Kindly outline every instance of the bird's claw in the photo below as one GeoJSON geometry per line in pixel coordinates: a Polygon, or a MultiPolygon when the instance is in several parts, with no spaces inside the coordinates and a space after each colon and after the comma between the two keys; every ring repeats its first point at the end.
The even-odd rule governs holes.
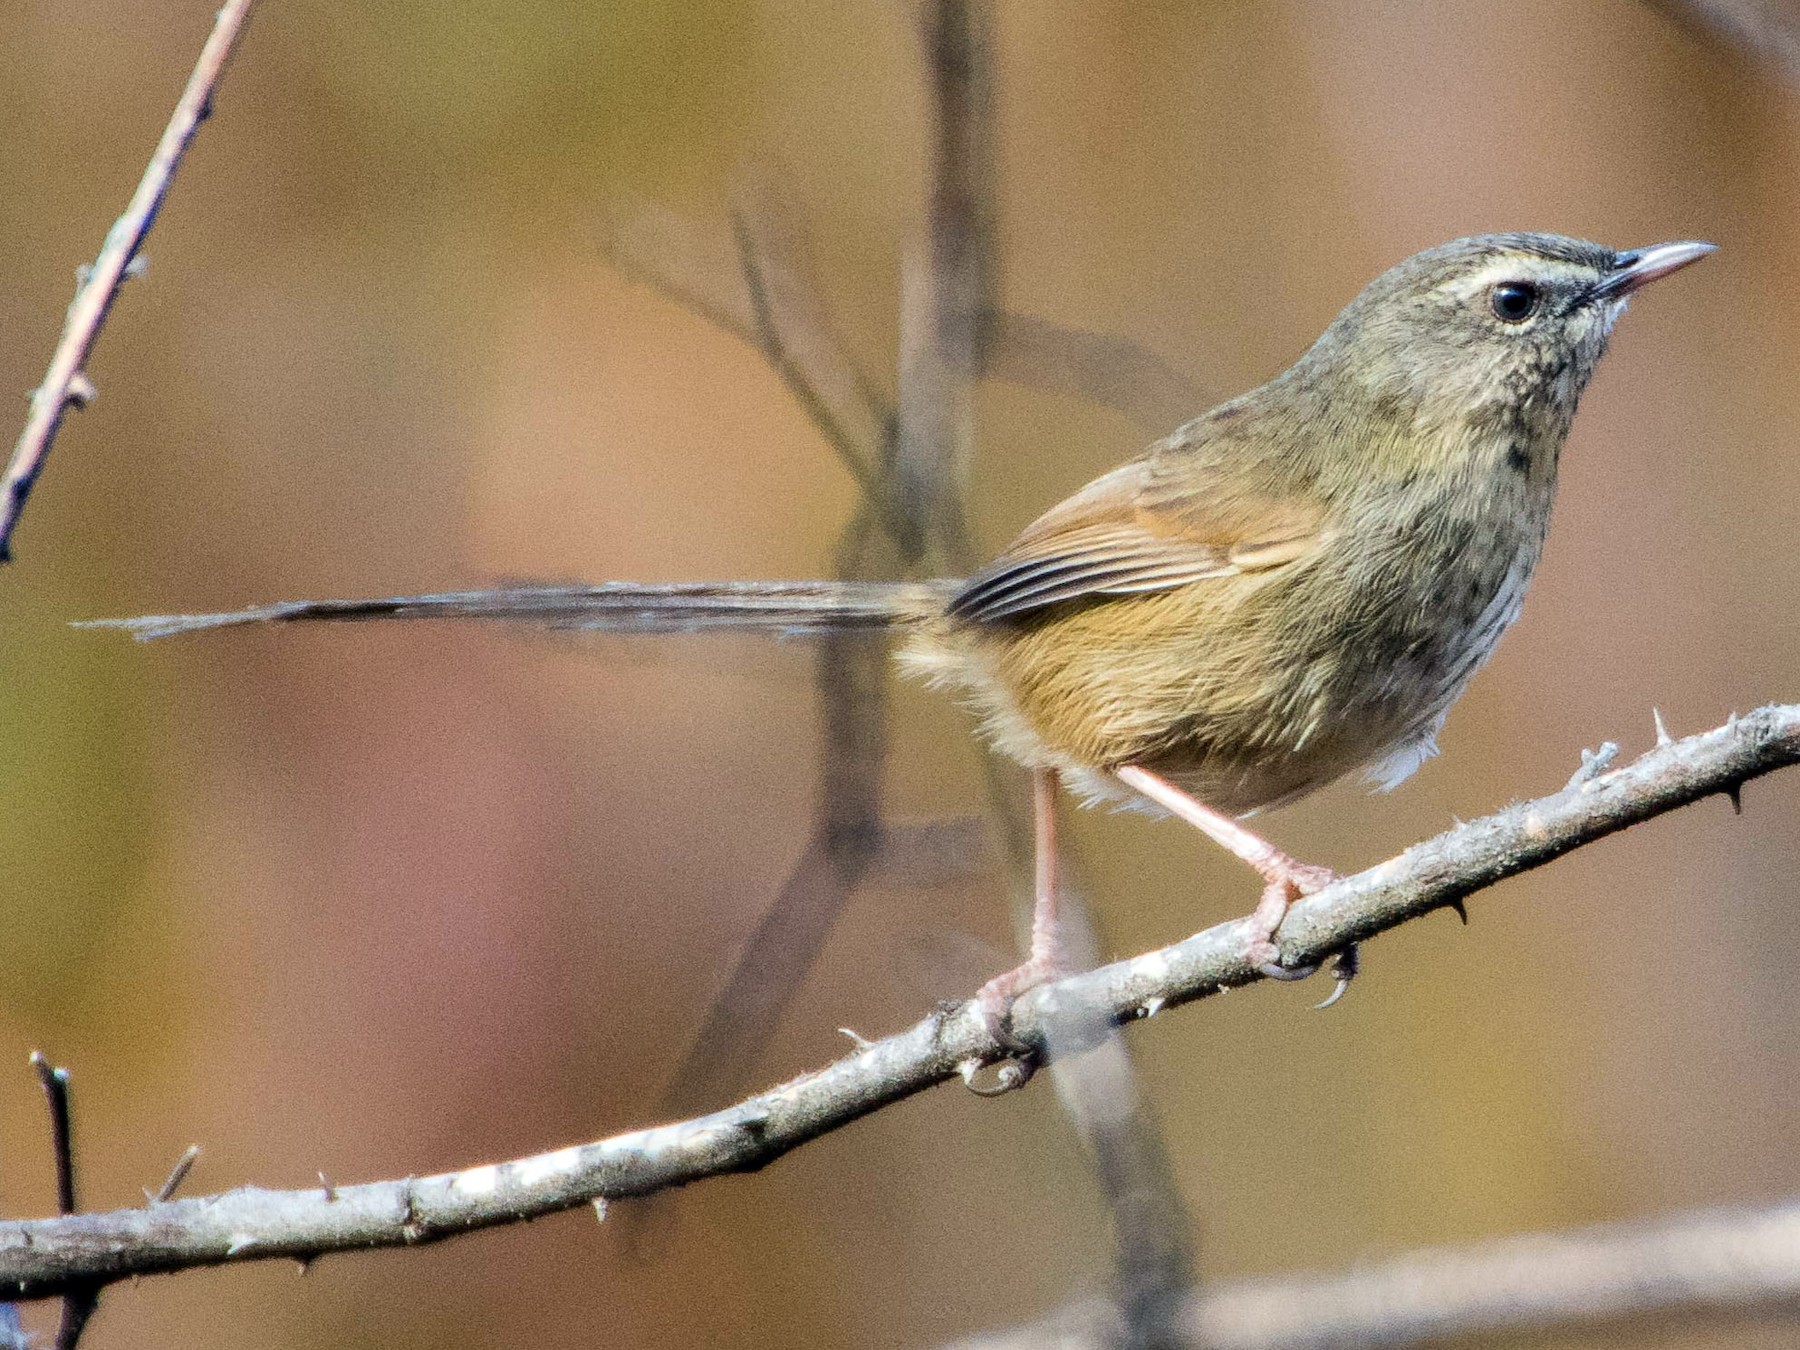
{"type": "Polygon", "coordinates": [[[1284,982],[1295,982],[1307,979],[1316,974],[1319,968],[1318,962],[1295,967],[1290,967],[1280,964],[1278,952],[1276,959],[1256,963],[1255,968],[1260,974],[1268,978],[1284,982]]]}
{"type": "Polygon", "coordinates": [[[1353,943],[1337,954],[1332,963],[1332,972],[1335,982],[1334,989],[1325,999],[1315,1006],[1316,1010],[1326,1009],[1337,1003],[1347,991],[1360,969],[1360,946],[1353,943]]]}

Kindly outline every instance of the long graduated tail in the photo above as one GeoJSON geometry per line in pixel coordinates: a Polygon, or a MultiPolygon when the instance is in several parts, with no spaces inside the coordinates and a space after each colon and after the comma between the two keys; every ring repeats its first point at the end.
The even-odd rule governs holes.
{"type": "Polygon", "coordinates": [[[921,623],[940,612],[959,582],[735,581],[649,584],[613,582],[584,586],[536,585],[372,599],[290,601],[219,613],[160,615],[86,621],[77,627],[123,629],[141,641],[225,627],[266,623],[447,618],[501,620],[564,629],[643,633],[762,630],[791,634],[872,631],[921,623]]]}

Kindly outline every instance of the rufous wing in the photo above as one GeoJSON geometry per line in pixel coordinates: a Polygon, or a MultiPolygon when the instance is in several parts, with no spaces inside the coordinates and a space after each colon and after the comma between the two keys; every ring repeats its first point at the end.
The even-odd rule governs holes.
{"type": "Polygon", "coordinates": [[[1168,590],[1201,581],[1281,568],[1310,554],[1325,536],[1326,512],[1314,501],[1226,490],[1223,476],[1187,458],[1175,463],[1154,454],[1132,462],[1094,481],[1037,520],[1000,556],[968,580],[947,607],[951,617],[974,623],[1002,622],[1069,601],[1168,590]]]}

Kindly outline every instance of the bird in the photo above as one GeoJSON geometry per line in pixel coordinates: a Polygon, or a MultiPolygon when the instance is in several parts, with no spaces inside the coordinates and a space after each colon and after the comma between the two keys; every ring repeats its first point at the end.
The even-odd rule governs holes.
{"type": "MultiPolygon", "coordinates": [[[[972,577],[919,582],[752,581],[513,587],[373,599],[293,601],[227,612],[95,621],[149,638],[246,623],[432,617],[498,618],[574,628],[644,632],[755,628],[793,633],[898,629],[900,667],[965,701],[990,745],[1032,773],[1036,872],[1029,956],[982,986],[976,1001],[994,1036],[1023,1053],[1006,1023],[1016,997],[1067,970],[1058,912],[1055,837],[1060,793],[1185,820],[1256,871],[1263,889],[1243,924],[1245,960],[1267,976],[1296,979],[1315,969],[1285,965],[1275,939],[1289,905],[1335,880],[1332,870],[1293,859],[1243,822],[1357,771],[1380,789],[1395,788],[1431,756],[1447,713],[1517,617],[1547,534],[1562,448],[1584,391],[1632,294],[1715,251],[1697,239],[1620,251],[1560,234],[1520,232],[1462,237],[1408,257],[1368,283],[1294,364],[1262,386],[1205,412],[1048,510],[972,577]]],[[[1352,948],[1338,960],[1336,1000],[1356,968],[1352,948]]]]}

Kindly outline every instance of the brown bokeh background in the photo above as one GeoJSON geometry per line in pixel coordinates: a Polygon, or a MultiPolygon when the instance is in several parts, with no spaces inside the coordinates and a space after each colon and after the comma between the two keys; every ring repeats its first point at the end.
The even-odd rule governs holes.
{"type": "MultiPolygon", "coordinates": [[[[191,1140],[206,1145],[191,1191],[424,1174],[646,1125],[713,993],[806,837],[818,722],[806,647],[732,638],[569,640],[450,625],[255,632],[142,648],[67,620],[315,595],[390,593],[522,576],[594,579],[820,575],[856,496],[848,477],[756,353],[610,267],[598,224],[621,195],[657,201],[722,236],[733,182],[770,179],[809,227],[831,299],[860,359],[891,382],[900,248],[918,227],[923,98],[913,10],[900,0],[386,5],[271,0],[254,26],[91,367],[101,398],[67,426],[0,579],[0,1066],[0,1205],[23,1216],[54,1204],[31,1048],[72,1067],[85,1203],[132,1204],[191,1140]]],[[[1627,0],[1368,6],[1355,0],[1174,4],[996,5],[1002,292],[1009,308],[1140,341],[1221,398],[1277,372],[1372,274],[1419,247],[1483,229],[1550,228],[1625,246],[1698,235],[1721,253],[1635,303],[1577,421],[1550,548],[1521,625],[1448,723],[1441,757],[1392,798],[1340,786],[1269,820],[1284,848],[1348,869],[1514,798],[1555,789],[1602,738],[1645,749],[1655,705],[1679,733],[1799,692],[1799,99],[1778,75],[1627,0]]],[[[1425,1244],[1800,1191],[1796,776],[1635,829],[1474,901],[1471,929],[1437,917],[1372,943],[1355,996],[1316,1016],[1317,988],[1261,987],[1138,1026],[1130,1039],[1198,1226],[1205,1277],[1332,1267],[1425,1244]]],[[[1110,1244],[1095,1184],[1050,1090],[995,1101],[944,1088],[808,1147],[765,1174],[696,1187],[638,1255],[587,1212],[424,1250],[181,1276],[107,1294],[91,1347],[927,1346],[1106,1287],[1110,1244]]],[[[204,4],[13,3],[0,7],[0,390],[37,383],[73,280],[134,184],[211,19],[204,4]]],[[[769,1082],[839,1054],[838,1026],[893,1031],[1006,960],[1009,883],[999,866],[947,887],[880,877],[859,893],[755,1073],[769,1082]]],[[[1109,954],[1141,951],[1245,908],[1246,877],[1179,827],[1091,813],[1073,821],[1109,954]]],[[[986,387],[970,510],[985,548],[1158,432],[1070,398],[986,387]]],[[[958,710],[910,687],[896,693],[891,804],[912,817],[967,814],[985,800],[981,760],[958,710]]],[[[1631,1343],[1711,1344],[1692,1326],[1631,1343]]]]}

